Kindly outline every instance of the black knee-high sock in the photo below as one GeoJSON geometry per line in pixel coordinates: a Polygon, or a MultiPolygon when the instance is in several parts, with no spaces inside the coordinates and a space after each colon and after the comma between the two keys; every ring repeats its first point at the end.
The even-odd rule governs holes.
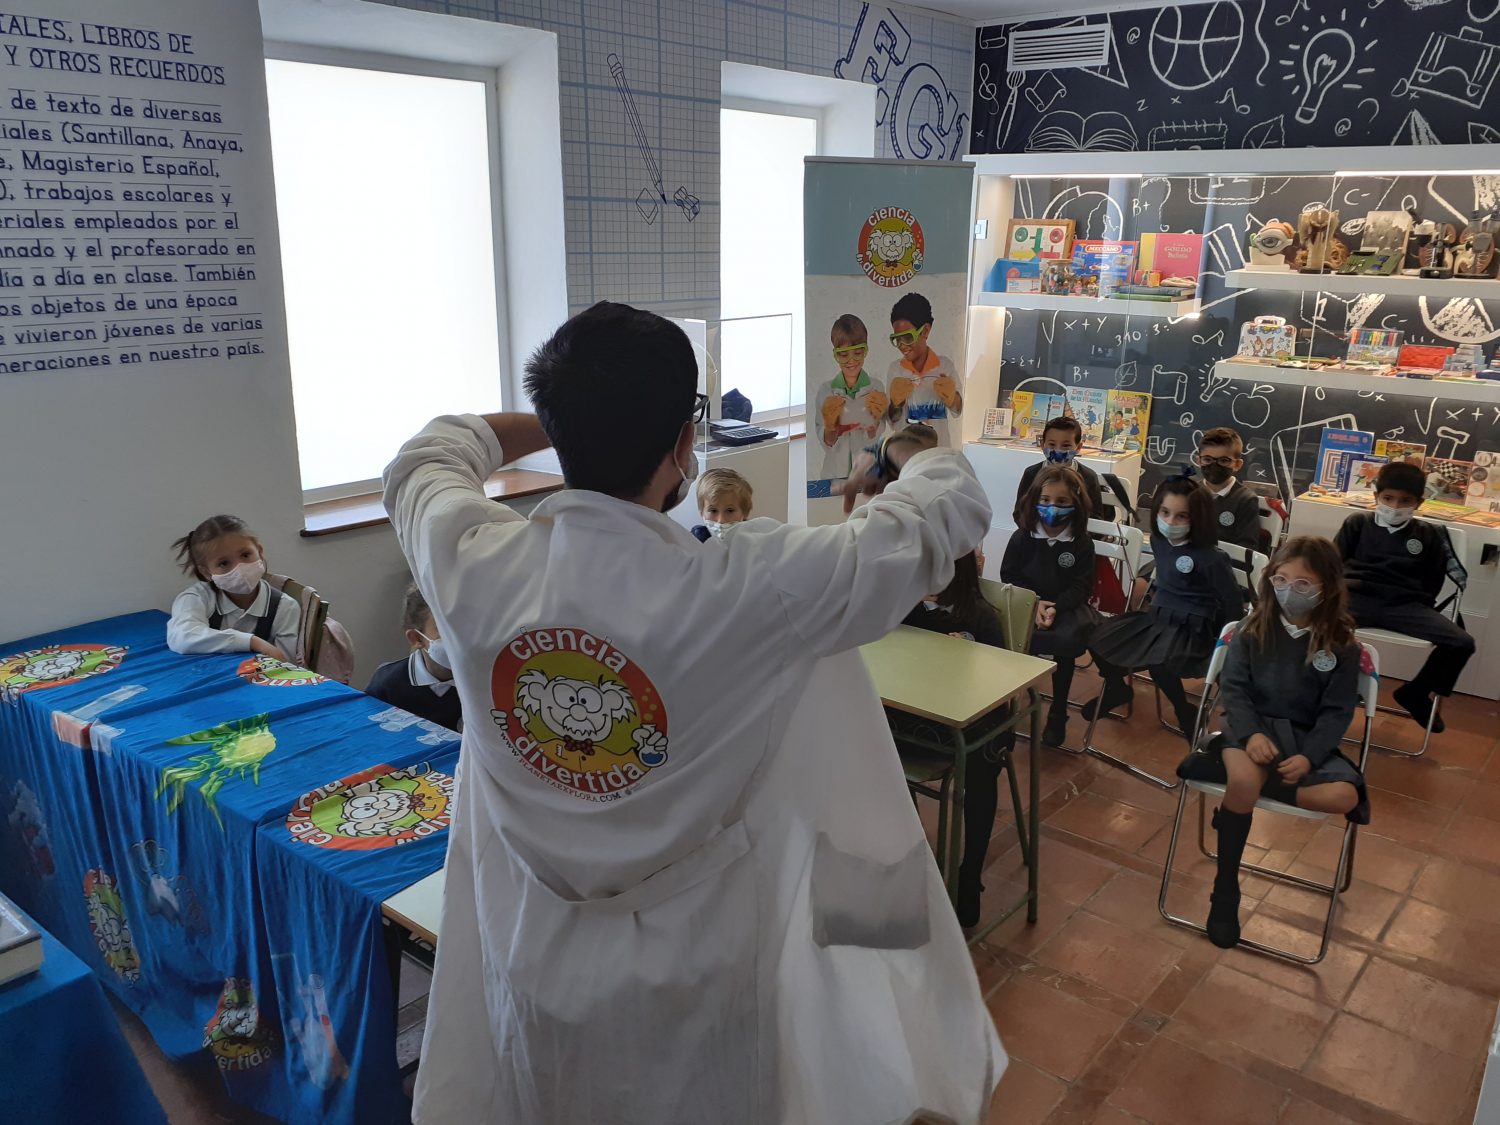
{"type": "MultiPolygon", "coordinates": [[[[964,846],[959,879],[967,881],[977,881],[982,873],[989,841],[993,832],[998,804],[998,781],[1000,766],[981,751],[967,758],[964,803],[964,846]]],[[[1010,746],[1014,744],[1014,732],[1003,736],[1010,746]]]]}

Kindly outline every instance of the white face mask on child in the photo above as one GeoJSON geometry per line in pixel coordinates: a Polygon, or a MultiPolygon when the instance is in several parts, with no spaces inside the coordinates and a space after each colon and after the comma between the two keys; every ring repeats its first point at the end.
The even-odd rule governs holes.
{"type": "Polygon", "coordinates": [[[247,595],[255,590],[267,570],[262,560],[256,559],[239,565],[224,573],[211,576],[211,580],[215,586],[229,594],[247,595]]]}
{"type": "Polygon", "coordinates": [[[722,539],[729,525],[721,522],[705,520],[704,525],[705,528],[713,538],[722,539]]]}
{"type": "Polygon", "coordinates": [[[429,638],[424,634],[419,633],[423,640],[427,641],[426,654],[430,661],[446,670],[452,670],[452,665],[444,643],[441,638],[429,638]]]}
{"type": "Polygon", "coordinates": [[[1375,510],[1375,521],[1379,526],[1392,529],[1399,528],[1407,524],[1413,517],[1415,508],[1399,507],[1377,503],[1375,510]]]}

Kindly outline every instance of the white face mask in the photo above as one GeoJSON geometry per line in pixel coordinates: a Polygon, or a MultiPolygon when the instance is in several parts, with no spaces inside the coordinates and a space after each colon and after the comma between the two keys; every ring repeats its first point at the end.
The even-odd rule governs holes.
{"type": "Polygon", "coordinates": [[[1177,543],[1187,539],[1191,531],[1191,525],[1176,525],[1168,524],[1162,517],[1158,516],[1157,521],[1157,527],[1160,534],[1172,543],[1177,543]]]}
{"type": "Polygon", "coordinates": [[[715,538],[722,539],[727,529],[730,525],[720,522],[704,520],[704,526],[711,536],[715,538]]]}
{"type": "Polygon", "coordinates": [[[451,670],[452,666],[442,638],[429,638],[424,634],[419,633],[423,640],[427,641],[427,647],[425,651],[430,661],[446,670],[451,670]]]}
{"type": "Polygon", "coordinates": [[[211,581],[220,589],[230,594],[247,595],[256,589],[266,571],[265,563],[259,559],[239,564],[228,572],[211,576],[211,581]]]}
{"type": "Polygon", "coordinates": [[[1387,528],[1398,528],[1407,524],[1413,517],[1415,509],[1411,508],[1400,508],[1383,504],[1377,504],[1375,510],[1375,520],[1377,525],[1387,528]]]}

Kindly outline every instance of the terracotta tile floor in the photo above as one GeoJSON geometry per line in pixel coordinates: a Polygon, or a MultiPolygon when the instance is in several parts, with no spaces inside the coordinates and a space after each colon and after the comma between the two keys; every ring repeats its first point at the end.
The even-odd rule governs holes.
{"type": "MultiPolygon", "coordinates": [[[[1202,936],[1162,921],[1156,903],[1176,797],[1099,762],[1043,749],[1042,899],[1038,924],[1013,917],[972,948],[986,999],[1013,1062],[995,1097],[992,1121],[1015,1125],[1388,1125],[1471,1122],[1500,983],[1500,704],[1456,695],[1445,708],[1448,730],[1421,760],[1373,751],[1369,774],[1373,823],[1359,832],[1353,883],[1339,910],[1328,956],[1317,967],[1302,967],[1239,950],[1219,951],[1202,936]]],[[[1259,814],[1246,858],[1293,873],[1327,879],[1339,854],[1340,826],[1259,814]]],[[[1247,934],[1312,952],[1324,907],[1310,892],[1247,876],[1242,914],[1247,934]]],[[[1101,723],[1095,740],[1102,748],[1167,775],[1183,754],[1183,740],[1158,726],[1147,685],[1139,685],[1131,719],[1101,723]]],[[[1175,913],[1203,918],[1214,868],[1192,845],[1192,804],[1176,860],[1170,905],[1175,913]]],[[[1019,890],[1024,880],[1013,823],[1002,815],[991,843],[985,901],[988,917],[1019,890]]],[[[1414,746],[1415,725],[1382,715],[1375,739],[1414,746]]],[[[1074,699],[1092,696],[1097,682],[1080,673],[1074,699]]],[[[1073,713],[1069,743],[1081,742],[1086,723],[1073,713]]]]}

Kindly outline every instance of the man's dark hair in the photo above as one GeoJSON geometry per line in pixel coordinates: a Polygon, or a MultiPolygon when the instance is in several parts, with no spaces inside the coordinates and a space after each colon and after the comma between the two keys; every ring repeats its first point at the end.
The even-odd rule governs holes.
{"type": "Polygon", "coordinates": [[[1383,466],[1376,475],[1373,488],[1376,493],[1387,490],[1400,491],[1421,499],[1425,492],[1426,478],[1422,470],[1409,463],[1401,462],[1390,462],[1383,466]]]}
{"type": "Polygon", "coordinates": [[[915,330],[933,322],[932,308],[928,299],[918,293],[908,293],[901,297],[892,307],[890,318],[893,324],[898,321],[904,321],[912,325],[915,330]]]}
{"type": "Polygon", "coordinates": [[[661,316],[618,303],[601,302],[569,319],[533,353],[526,366],[525,389],[557,455],[568,487],[596,491],[624,499],[634,499],[646,489],[663,458],[671,452],[694,407],[698,373],[692,346],[684,331],[661,316]]]}

